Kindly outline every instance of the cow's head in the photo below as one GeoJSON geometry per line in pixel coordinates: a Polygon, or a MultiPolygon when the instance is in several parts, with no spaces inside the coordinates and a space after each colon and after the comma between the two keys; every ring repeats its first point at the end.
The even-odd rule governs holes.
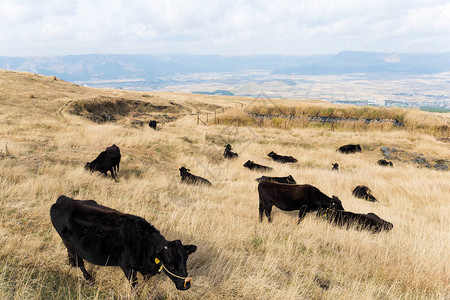
{"type": "Polygon", "coordinates": [[[252,161],[248,160],[243,166],[245,167],[249,167],[253,165],[254,163],[252,161]]]}
{"type": "Polygon", "coordinates": [[[232,148],[233,147],[229,144],[228,143],[225,147],[225,150],[230,151],[232,148]]]}
{"type": "Polygon", "coordinates": [[[296,184],[296,182],[294,178],[293,179],[292,175],[288,175],[290,176],[287,176],[287,182],[291,184],[296,184]]]}
{"type": "Polygon", "coordinates": [[[189,170],[190,172],[190,170],[184,167],[180,167],[182,168],[179,168],[180,174],[180,176],[184,176],[186,175],[189,170]]]}
{"type": "Polygon", "coordinates": [[[87,162],[86,163],[84,169],[88,171],[93,171],[94,167],[92,164],[93,163],[87,162]]]}
{"type": "Polygon", "coordinates": [[[186,263],[188,256],[196,251],[197,246],[193,245],[182,245],[181,240],[174,240],[166,244],[160,252],[153,257],[155,263],[161,266],[165,274],[173,281],[175,285],[178,290],[186,290],[190,288],[190,283],[192,279],[188,277],[188,273],[186,267],[186,263]]]}
{"type": "Polygon", "coordinates": [[[333,195],[331,201],[330,207],[329,207],[330,209],[339,210],[344,210],[344,209],[341,202],[338,197],[337,197],[333,195]]]}
{"type": "Polygon", "coordinates": [[[368,201],[377,202],[377,200],[373,195],[369,194],[367,194],[367,199],[368,201]]]}
{"type": "Polygon", "coordinates": [[[273,151],[272,151],[267,155],[270,157],[272,157],[276,155],[277,154],[273,151]]]}

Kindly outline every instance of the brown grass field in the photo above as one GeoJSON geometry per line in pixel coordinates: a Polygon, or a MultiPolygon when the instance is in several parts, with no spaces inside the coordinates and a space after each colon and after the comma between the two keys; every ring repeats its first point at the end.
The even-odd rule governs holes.
{"type": "Polygon", "coordinates": [[[450,157],[450,144],[426,132],[434,122],[440,126],[449,126],[449,114],[434,114],[411,110],[399,111],[410,124],[426,124],[419,129],[338,128],[335,132],[324,126],[277,128],[273,126],[240,126],[209,123],[197,125],[197,108],[204,112],[224,108],[225,114],[216,117],[244,114],[238,106],[296,106],[298,111],[313,106],[326,107],[330,104],[317,101],[268,100],[232,97],[90,89],[45,76],[0,71],[0,299],[423,299],[450,299],[450,172],[425,168],[411,162],[393,160],[394,168],[377,167],[376,160],[383,158],[380,146],[394,147],[448,164],[450,157]],[[79,269],[68,266],[65,247],[50,222],[49,208],[61,194],[77,199],[94,199],[100,204],[143,217],[158,229],[168,240],[179,239],[185,244],[195,244],[199,249],[188,259],[188,270],[193,279],[191,290],[179,292],[167,275],[161,274],[145,282],[139,276],[139,287],[133,292],[119,267],[86,266],[97,282],[91,286],[85,282],[79,269]],[[258,195],[256,178],[263,174],[242,168],[247,159],[275,168],[269,176],[293,176],[299,184],[312,184],[328,195],[338,195],[346,210],[362,213],[372,212],[395,224],[392,231],[378,234],[335,226],[310,214],[297,226],[297,212],[284,212],[274,208],[272,223],[258,221],[258,195]],[[122,159],[118,180],[84,171],[84,164],[113,143],[121,147],[122,159]],[[185,165],[193,173],[211,180],[213,188],[181,184],[178,168],[185,165]],[[380,202],[374,204],[351,196],[354,187],[361,184],[369,186],[380,202]],[[272,150],[280,154],[291,155],[299,160],[297,164],[283,165],[271,161],[267,155],[272,150]],[[359,143],[364,151],[353,155],[343,155],[334,150],[347,143],[359,143]],[[147,126],[131,125],[135,121],[147,121],[152,118],[165,121],[160,130],[155,131],[147,126]],[[228,142],[240,156],[236,161],[225,161],[221,153],[228,142]],[[104,113],[116,117],[113,121],[101,121],[104,113]],[[340,172],[331,171],[332,162],[339,162],[340,172]]]}

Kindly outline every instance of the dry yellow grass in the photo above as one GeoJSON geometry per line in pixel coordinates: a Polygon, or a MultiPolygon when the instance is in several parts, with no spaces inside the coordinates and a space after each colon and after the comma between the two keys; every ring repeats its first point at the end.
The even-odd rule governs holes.
{"type": "Polygon", "coordinates": [[[195,116],[187,114],[155,131],[147,127],[133,128],[125,122],[98,124],[67,112],[70,101],[115,97],[162,104],[177,103],[193,110],[211,105],[230,107],[253,101],[245,98],[159,93],[144,93],[108,90],[92,90],[42,76],[0,71],[0,149],[4,155],[6,144],[11,155],[0,157],[0,299],[110,299],[114,298],[221,299],[450,299],[450,267],[450,173],[417,167],[413,164],[394,161],[394,168],[379,167],[374,163],[381,158],[380,145],[450,160],[450,144],[435,140],[433,136],[404,131],[331,131],[321,128],[289,129],[239,127],[218,125],[197,126],[195,116]],[[138,291],[133,293],[119,268],[87,265],[97,282],[92,286],[85,284],[79,269],[68,267],[66,251],[49,218],[49,208],[61,194],[78,199],[93,199],[101,204],[143,217],[155,226],[168,239],[181,239],[183,243],[197,244],[199,250],[188,259],[189,274],[194,279],[190,291],[179,292],[164,274],[140,284],[138,291]],[[273,224],[258,222],[258,197],[255,179],[262,175],[241,167],[247,159],[274,167],[273,176],[293,175],[297,182],[313,184],[328,195],[337,195],[347,210],[364,213],[373,212],[395,225],[390,233],[373,234],[336,227],[311,215],[296,227],[297,214],[273,209],[273,224]],[[121,170],[117,181],[83,171],[84,164],[113,142],[120,147],[122,154],[121,170]],[[178,169],[185,165],[195,174],[208,178],[214,184],[213,188],[189,186],[180,183],[178,169]],[[380,203],[372,203],[351,197],[351,190],[358,184],[368,185],[380,203]],[[281,165],[270,161],[266,154],[271,151],[299,158],[296,165],[281,165]],[[353,155],[343,155],[334,151],[337,147],[347,143],[361,143],[364,152],[353,155]],[[237,161],[222,160],[223,146],[229,141],[240,156],[237,161]],[[340,172],[331,172],[331,162],[340,163],[340,172]],[[320,285],[330,287],[326,291],[320,285]]]}

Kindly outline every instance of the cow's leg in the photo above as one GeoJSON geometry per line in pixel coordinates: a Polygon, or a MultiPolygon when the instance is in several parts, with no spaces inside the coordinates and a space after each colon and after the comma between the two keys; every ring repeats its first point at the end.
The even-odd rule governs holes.
{"type": "MultiPolygon", "coordinates": [[[[76,267],[78,266],[82,272],[85,279],[85,280],[89,281],[93,281],[93,279],[89,273],[85,269],[83,260],[78,254],[70,241],[67,237],[62,237],[63,244],[66,246],[68,253],[69,263],[72,267],[76,267]]],[[[63,234],[63,236],[66,236],[67,232],[66,230],[63,234]]]]}
{"type": "Polygon", "coordinates": [[[109,170],[113,179],[115,179],[115,175],[113,169],[113,168],[112,166],[109,170]]]}
{"type": "Polygon", "coordinates": [[[263,220],[264,208],[260,202],[259,209],[259,217],[261,223],[263,220]]]}
{"type": "Polygon", "coordinates": [[[93,282],[93,278],[92,277],[87,271],[85,268],[84,263],[82,258],[77,254],[77,260],[76,262],[78,266],[82,272],[84,277],[86,281],[91,282],[93,282]]]}
{"type": "Polygon", "coordinates": [[[307,205],[304,205],[300,208],[299,213],[299,217],[297,225],[299,225],[302,219],[305,217],[308,207],[307,205]]]}
{"type": "Polygon", "coordinates": [[[122,269],[126,277],[129,281],[132,287],[134,288],[137,284],[138,283],[137,276],[136,277],[137,272],[134,270],[130,268],[125,266],[121,266],[122,269]]]}
{"type": "Polygon", "coordinates": [[[268,219],[268,222],[271,223],[272,221],[272,219],[270,215],[271,214],[272,206],[269,208],[265,208],[265,214],[268,219]]]}
{"type": "Polygon", "coordinates": [[[70,252],[72,251],[67,250],[68,254],[69,265],[73,267],[76,267],[77,266],[76,261],[76,257],[70,252]]]}

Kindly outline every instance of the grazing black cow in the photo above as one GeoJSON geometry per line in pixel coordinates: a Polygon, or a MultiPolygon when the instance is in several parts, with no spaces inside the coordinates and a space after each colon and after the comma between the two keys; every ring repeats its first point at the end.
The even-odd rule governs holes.
{"type": "Polygon", "coordinates": [[[188,172],[191,170],[184,168],[186,167],[182,167],[179,169],[182,182],[188,183],[191,184],[196,184],[213,185],[208,180],[199,176],[194,175],[188,172]]]}
{"type": "Polygon", "coordinates": [[[356,186],[352,193],[352,195],[358,198],[364,199],[368,201],[375,202],[377,202],[377,200],[372,194],[371,196],[371,191],[368,187],[363,185],[356,186]]]}
{"type": "Polygon", "coordinates": [[[149,127],[155,130],[156,130],[157,124],[157,122],[153,120],[149,121],[149,127]]]}
{"type": "Polygon", "coordinates": [[[105,151],[109,153],[111,160],[114,172],[116,176],[120,166],[121,155],[119,147],[114,144],[112,146],[108,147],[107,147],[105,151]]]}
{"type": "Polygon", "coordinates": [[[388,166],[393,167],[393,163],[390,161],[384,160],[386,159],[380,159],[382,160],[378,160],[377,163],[378,165],[383,166],[388,166]]]}
{"type": "Polygon", "coordinates": [[[85,270],[83,259],[95,265],[108,266],[120,266],[126,277],[131,283],[133,287],[137,284],[137,272],[141,273],[145,278],[158,274],[162,269],[175,284],[176,288],[180,290],[189,290],[191,280],[188,276],[186,268],[186,262],[188,255],[196,251],[196,245],[182,245],[180,240],[167,241],[158,230],[141,217],[123,213],[118,211],[98,204],[93,200],[74,200],[61,194],[50,210],[51,222],[61,238],[68,251],[69,263],[74,267],[78,266],[81,270],[85,279],[91,281],[93,277],[85,270]]]}
{"type": "Polygon", "coordinates": [[[362,214],[355,213],[341,210],[328,209],[326,210],[319,210],[316,216],[323,216],[330,222],[340,226],[347,226],[347,228],[352,225],[355,225],[359,227],[359,229],[363,229],[372,231],[373,233],[377,233],[383,230],[388,231],[392,230],[393,224],[380,218],[374,213],[362,214]]]}
{"type": "Polygon", "coordinates": [[[296,163],[297,161],[298,160],[291,156],[284,156],[276,154],[274,151],[272,151],[267,155],[270,157],[275,161],[281,163],[296,163]]]}
{"type": "Polygon", "coordinates": [[[263,176],[259,178],[255,179],[259,182],[265,181],[272,182],[282,183],[289,184],[296,184],[296,182],[294,178],[290,175],[289,175],[285,177],[271,177],[263,176]]]}
{"type": "Polygon", "coordinates": [[[238,156],[238,154],[234,152],[231,151],[232,148],[230,144],[227,144],[225,147],[224,154],[223,152],[224,158],[232,159],[233,158],[237,158],[238,156]]]}
{"type": "Polygon", "coordinates": [[[349,144],[350,145],[346,145],[342,146],[335,151],[340,152],[345,154],[349,154],[352,153],[361,152],[361,148],[359,144],[355,145],[349,144]]]}
{"type": "Polygon", "coordinates": [[[338,163],[332,163],[332,170],[337,171],[338,171],[339,165],[338,163]]]}
{"type": "Polygon", "coordinates": [[[98,156],[96,159],[91,162],[87,162],[85,165],[85,170],[88,170],[92,172],[97,171],[103,173],[106,178],[108,170],[110,172],[113,179],[115,179],[115,173],[114,175],[113,165],[110,153],[106,151],[102,151],[98,156]]]}
{"type": "Polygon", "coordinates": [[[273,169],[270,167],[257,164],[252,161],[248,160],[243,166],[251,170],[264,171],[270,171],[273,169]]]}
{"type": "Polygon", "coordinates": [[[272,220],[270,215],[273,205],[282,210],[288,211],[299,210],[299,216],[298,225],[307,212],[316,211],[320,209],[326,209],[331,208],[340,210],[344,210],[341,201],[335,196],[329,197],[327,196],[314,186],[308,185],[297,185],[283,184],[271,182],[260,182],[258,186],[259,198],[259,213],[260,221],[262,222],[264,212],[270,223],[272,220]]]}

